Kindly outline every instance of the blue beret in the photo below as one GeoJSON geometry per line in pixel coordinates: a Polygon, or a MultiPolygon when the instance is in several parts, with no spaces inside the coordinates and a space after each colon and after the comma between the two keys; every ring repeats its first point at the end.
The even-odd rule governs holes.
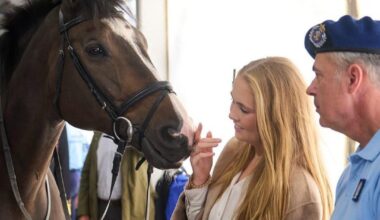
{"type": "Polygon", "coordinates": [[[315,58],[316,54],[322,52],[341,52],[339,51],[369,53],[380,54],[380,21],[374,20],[367,16],[357,20],[346,14],[337,21],[328,20],[309,29],[305,37],[305,48],[312,57],[315,58]]]}

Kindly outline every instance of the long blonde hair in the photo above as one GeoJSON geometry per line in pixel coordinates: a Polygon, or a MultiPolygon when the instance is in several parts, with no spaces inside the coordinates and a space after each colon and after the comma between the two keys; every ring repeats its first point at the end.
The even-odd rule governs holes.
{"type": "MultiPolygon", "coordinates": [[[[321,197],[323,212],[323,220],[329,219],[333,204],[331,191],[319,150],[314,118],[312,117],[310,101],[306,94],[306,86],[298,70],[289,59],[279,57],[271,57],[251,62],[239,71],[239,77],[243,76],[251,88],[256,104],[257,123],[259,135],[263,146],[263,159],[256,169],[248,190],[244,199],[236,214],[237,219],[272,220],[283,220],[289,199],[289,186],[291,170],[294,165],[301,167],[308,171],[318,186],[321,197]]],[[[234,160],[222,177],[213,184],[222,184],[222,188],[226,189],[233,177],[247,166],[254,156],[254,148],[245,143],[239,142],[241,151],[237,156],[240,160],[234,160]]]]}

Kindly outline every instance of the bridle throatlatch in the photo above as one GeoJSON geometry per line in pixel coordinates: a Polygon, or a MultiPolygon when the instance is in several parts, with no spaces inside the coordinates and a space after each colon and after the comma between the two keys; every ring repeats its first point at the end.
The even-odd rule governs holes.
{"type": "MultiPolygon", "coordinates": [[[[61,42],[61,48],[59,51],[59,59],[57,64],[56,89],[56,93],[54,98],[54,102],[58,113],[62,116],[59,106],[59,100],[63,75],[65,52],[64,53],[66,47],[70,55],[72,61],[78,73],[89,89],[99,105],[109,116],[112,120],[113,126],[113,134],[112,138],[115,143],[118,146],[114,156],[112,172],[112,184],[107,206],[101,218],[102,220],[105,216],[109,206],[114,185],[119,172],[120,164],[126,149],[131,144],[134,133],[138,132],[138,146],[133,146],[141,151],[143,139],[145,138],[145,131],[155,112],[158,108],[160,104],[167,95],[174,92],[168,81],[158,81],[151,84],[137,92],[130,98],[125,101],[118,107],[116,107],[109,97],[104,93],[102,91],[85,68],[70,41],[68,31],[70,28],[86,20],[84,17],[80,16],[73,19],[65,23],[62,11],[59,12],[60,34],[63,36],[61,42]],[[132,122],[127,118],[123,116],[127,111],[131,107],[148,96],[156,92],[160,92],[158,96],[148,112],[143,122],[139,128],[134,128],[132,122]],[[127,128],[126,137],[123,137],[118,131],[118,123],[125,123],[127,128]]],[[[149,163],[147,172],[148,180],[146,210],[146,219],[149,219],[149,199],[150,195],[149,191],[150,183],[150,178],[153,168],[149,163]]],[[[143,158],[136,169],[144,160],[143,158]]]]}

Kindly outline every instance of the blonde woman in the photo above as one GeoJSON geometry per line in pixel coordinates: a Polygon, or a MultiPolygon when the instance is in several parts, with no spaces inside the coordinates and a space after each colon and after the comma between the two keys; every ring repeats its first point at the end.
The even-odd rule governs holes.
{"type": "Polygon", "coordinates": [[[185,190],[178,202],[176,208],[171,219],[197,219],[280,220],[329,220],[332,209],[332,196],[325,170],[319,152],[315,127],[315,122],[311,115],[311,108],[308,97],[305,92],[306,86],[298,70],[289,59],[278,57],[270,57],[251,62],[240,70],[234,82],[231,94],[232,98],[229,117],[233,121],[235,130],[235,137],[231,139],[223,150],[215,165],[212,177],[210,175],[212,164],[213,150],[220,142],[220,138],[213,138],[211,132],[207,133],[206,137],[200,138],[202,126],[198,126],[194,151],[191,156],[191,162],[193,173],[185,190]]]}

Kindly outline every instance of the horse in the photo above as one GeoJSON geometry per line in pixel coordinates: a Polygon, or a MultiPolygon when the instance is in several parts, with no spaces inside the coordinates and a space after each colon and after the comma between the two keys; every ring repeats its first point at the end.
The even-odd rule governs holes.
{"type": "Polygon", "coordinates": [[[64,219],[65,215],[58,188],[53,176],[49,169],[50,162],[65,121],[81,129],[101,131],[114,137],[120,146],[127,143],[140,151],[150,164],[160,169],[177,168],[190,155],[193,142],[194,129],[191,120],[181,102],[168,82],[161,80],[147,52],[147,44],[143,35],[128,21],[131,15],[123,0],[33,0],[6,15],[3,27],[5,31],[0,38],[0,105],[1,146],[5,153],[0,153],[0,219],[64,219]]]}

